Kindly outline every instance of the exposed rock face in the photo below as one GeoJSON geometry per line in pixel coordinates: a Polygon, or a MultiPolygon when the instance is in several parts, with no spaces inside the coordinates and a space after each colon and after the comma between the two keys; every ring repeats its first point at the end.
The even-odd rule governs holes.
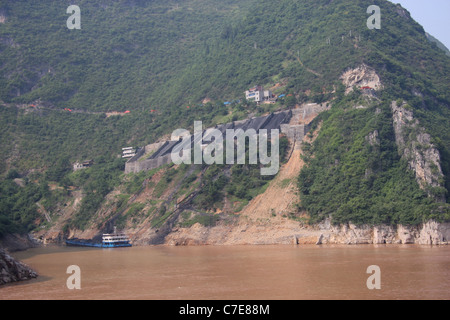
{"type": "Polygon", "coordinates": [[[439,223],[432,221],[416,226],[408,226],[398,225],[397,227],[382,225],[372,227],[367,225],[359,226],[348,224],[337,226],[331,226],[329,220],[320,225],[323,230],[323,235],[320,241],[321,243],[340,244],[410,244],[433,245],[441,245],[448,244],[450,237],[450,223],[439,223]]]}
{"type": "Polygon", "coordinates": [[[396,11],[401,17],[406,19],[410,18],[410,15],[408,11],[403,8],[400,4],[397,4],[396,7],[396,11]]]}
{"type": "Polygon", "coordinates": [[[5,24],[7,21],[7,15],[5,11],[5,10],[0,9],[0,22],[1,24],[5,24]]]}
{"type": "Polygon", "coordinates": [[[395,227],[386,225],[371,226],[367,225],[357,226],[351,223],[337,226],[332,226],[329,219],[316,226],[301,226],[293,221],[280,222],[276,225],[246,225],[205,227],[197,224],[189,228],[181,228],[170,234],[166,239],[165,244],[170,245],[234,245],[305,244],[346,244],[350,245],[365,244],[408,244],[431,245],[448,245],[450,237],[450,223],[439,223],[432,221],[416,226],[407,226],[399,225],[395,227]]]}
{"type": "Polygon", "coordinates": [[[382,85],[379,77],[373,68],[371,68],[364,64],[356,68],[346,71],[341,77],[341,79],[347,88],[346,93],[352,92],[354,86],[361,88],[362,87],[369,87],[375,90],[378,90],[382,88],[382,85]]]}
{"type": "Polygon", "coordinates": [[[18,234],[8,234],[0,238],[0,248],[2,248],[6,249],[10,252],[25,250],[29,248],[32,248],[37,247],[40,245],[37,240],[32,237],[31,235],[27,234],[22,235],[18,234]]]}
{"type": "Polygon", "coordinates": [[[6,250],[0,249],[0,285],[12,282],[26,280],[38,277],[37,276],[37,273],[29,268],[29,267],[22,263],[17,261],[8,254],[4,251],[6,250]]]}
{"type": "MultiPolygon", "coordinates": [[[[425,132],[424,128],[420,127],[418,121],[414,119],[412,111],[407,109],[404,104],[399,107],[395,101],[391,104],[393,115],[393,122],[397,146],[401,156],[408,161],[409,166],[415,173],[416,179],[422,189],[427,190],[430,196],[429,187],[443,187],[443,175],[440,163],[440,155],[438,150],[431,142],[431,136],[425,132]]],[[[438,201],[445,202],[444,194],[440,196],[433,195],[438,201]]]]}
{"type": "Polygon", "coordinates": [[[380,145],[379,134],[378,130],[374,130],[376,131],[369,133],[369,134],[366,138],[366,139],[371,146],[378,146],[380,145]]]}
{"type": "Polygon", "coordinates": [[[418,243],[423,244],[439,244],[448,243],[450,236],[450,223],[438,223],[434,221],[430,221],[423,225],[420,231],[418,243]]]}

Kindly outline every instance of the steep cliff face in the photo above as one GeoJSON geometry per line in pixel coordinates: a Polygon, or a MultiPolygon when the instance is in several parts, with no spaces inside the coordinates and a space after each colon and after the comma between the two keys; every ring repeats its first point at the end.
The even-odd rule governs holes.
{"type": "Polygon", "coordinates": [[[357,226],[353,224],[346,224],[338,226],[332,226],[328,220],[318,226],[322,232],[320,240],[320,244],[409,244],[432,245],[447,245],[450,238],[450,223],[438,223],[434,221],[429,221],[417,226],[409,226],[399,225],[395,227],[386,225],[370,226],[369,225],[357,226]]]}
{"type": "Polygon", "coordinates": [[[278,218],[268,218],[264,221],[257,221],[247,220],[232,226],[220,225],[210,228],[197,224],[189,228],[181,228],[176,230],[166,238],[166,245],[260,245],[283,244],[314,244],[318,245],[337,244],[355,245],[360,244],[407,244],[430,245],[448,245],[450,237],[450,223],[439,223],[432,221],[416,226],[408,226],[400,225],[396,226],[382,225],[373,226],[367,225],[358,226],[350,223],[337,226],[332,225],[329,219],[318,225],[310,226],[288,219],[278,218]]]}
{"type": "Polygon", "coordinates": [[[413,112],[407,108],[406,104],[399,105],[394,101],[391,105],[393,116],[393,122],[396,141],[400,155],[408,161],[410,169],[414,171],[417,181],[422,189],[426,190],[429,195],[433,197],[438,201],[445,202],[445,194],[438,191],[443,189],[444,177],[440,163],[440,156],[439,152],[432,142],[431,137],[419,124],[418,120],[414,118],[413,112]]]}

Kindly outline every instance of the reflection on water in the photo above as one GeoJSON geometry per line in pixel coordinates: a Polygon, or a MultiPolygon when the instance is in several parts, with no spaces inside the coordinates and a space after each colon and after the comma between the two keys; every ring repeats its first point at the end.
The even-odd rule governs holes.
{"type": "Polygon", "coordinates": [[[50,247],[33,249],[13,254],[16,258],[32,267],[40,276],[34,280],[0,287],[0,299],[230,299],[234,300],[249,299],[289,300],[306,299],[450,299],[450,247],[385,245],[375,246],[366,245],[362,246],[223,246],[177,247],[157,246],[107,249],[62,247],[50,247]],[[81,271],[81,290],[68,290],[66,283],[69,276],[66,272],[69,265],[78,265],[81,271]],[[366,283],[368,278],[367,267],[377,265],[381,270],[381,290],[368,290],[366,283]]]}

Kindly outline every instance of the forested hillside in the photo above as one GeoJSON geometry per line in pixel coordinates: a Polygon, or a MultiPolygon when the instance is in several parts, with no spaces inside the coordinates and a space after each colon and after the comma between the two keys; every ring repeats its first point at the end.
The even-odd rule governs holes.
{"type": "MultiPolygon", "coordinates": [[[[191,128],[195,119],[209,125],[228,122],[307,102],[328,103],[333,107],[318,118],[323,124],[316,144],[309,148],[310,158],[299,180],[301,208],[311,215],[311,221],[319,221],[331,213],[335,222],[402,223],[416,224],[429,218],[447,219],[448,207],[437,203],[420,189],[406,163],[398,153],[392,126],[392,114],[389,108],[392,101],[406,102],[439,151],[444,179],[441,189],[434,191],[447,198],[450,185],[450,57],[428,40],[425,30],[401,7],[384,0],[306,0],[302,1],[232,0],[141,1],[137,0],[90,1],[23,0],[10,1],[1,0],[0,8],[0,172],[2,176],[0,200],[0,233],[32,230],[37,224],[52,225],[38,218],[37,203],[53,214],[72,198],[74,190],[81,190],[85,195],[81,208],[71,220],[71,227],[85,227],[87,222],[103,204],[108,194],[129,179],[142,183],[141,178],[123,177],[124,160],[117,158],[124,146],[142,146],[157,141],[177,128],[191,128]],[[347,96],[340,75],[361,65],[371,66],[380,77],[384,89],[377,91],[377,99],[368,100],[356,92],[347,96]],[[293,94],[272,106],[259,106],[245,101],[243,92],[256,83],[271,88],[275,94],[293,94]],[[68,30],[66,8],[73,3],[81,8],[81,29],[68,30]],[[382,29],[369,30],[367,8],[374,4],[382,9],[382,29]],[[381,148],[374,150],[362,146],[365,136],[375,130],[380,132],[381,148]],[[72,163],[93,158],[96,165],[82,173],[72,173],[72,163]],[[367,182],[367,171],[369,167],[374,173],[367,182]],[[225,107],[223,101],[240,101],[225,107]],[[364,104],[367,108],[354,110],[357,104],[364,104]]],[[[195,201],[202,210],[214,209],[212,203],[223,196],[219,169],[211,168],[208,185],[195,201]]],[[[237,188],[240,171],[236,170],[234,183],[225,192],[241,192],[239,199],[251,199],[264,184],[253,175],[245,187],[237,188]]]]}

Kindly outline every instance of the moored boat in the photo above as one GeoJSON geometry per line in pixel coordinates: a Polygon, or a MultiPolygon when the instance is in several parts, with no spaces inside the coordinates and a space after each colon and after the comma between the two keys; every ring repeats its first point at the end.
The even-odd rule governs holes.
{"type": "Polygon", "coordinates": [[[92,240],[76,239],[78,238],[72,239],[68,239],[65,241],[68,246],[92,247],[104,248],[131,247],[132,245],[129,240],[128,236],[122,233],[117,233],[115,232],[111,234],[102,234],[102,242],[100,243],[93,242],[92,240]]]}
{"type": "Polygon", "coordinates": [[[124,234],[112,233],[114,234],[103,234],[102,241],[102,247],[106,248],[123,247],[129,247],[133,246],[131,245],[128,237],[124,234]]]}

